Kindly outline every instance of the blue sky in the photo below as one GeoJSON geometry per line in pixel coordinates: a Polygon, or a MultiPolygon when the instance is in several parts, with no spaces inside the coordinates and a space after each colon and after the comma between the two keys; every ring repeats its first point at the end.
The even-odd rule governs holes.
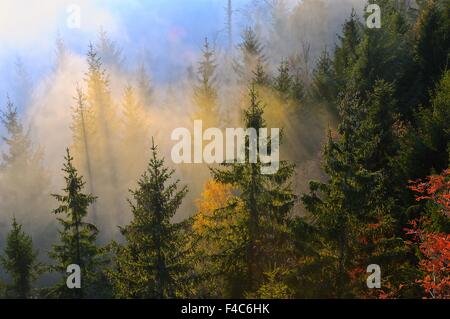
{"type": "MultiPolygon", "coordinates": [[[[153,0],[149,1],[139,0],[119,1],[114,0],[1,0],[0,8],[0,102],[11,88],[15,61],[19,55],[34,82],[51,70],[55,39],[59,33],[70,50],[79,54],[84,54],[90,41],[94,41],[100,27],[104,28],[114,40],[118,41],[123,48],[128,60],[133,60],[138,52],[146,49],[150,54],[154,77],[166,80],[170,78],[166,73],[174,66],[183,65],[185,57],[178,55],[187,51],[196,51],[200,49],[205,35],[222,43],[226,40],[224,32],[219,32],[225,28],[225,10],[228,0],[153,0]],[[71,13],[67,11],[73,3],[80,7],[81,29],[69,29],[66,23],[71,13]]],[[[237,9],[252,0],[233,0],[233,4],[237,9]]]]}

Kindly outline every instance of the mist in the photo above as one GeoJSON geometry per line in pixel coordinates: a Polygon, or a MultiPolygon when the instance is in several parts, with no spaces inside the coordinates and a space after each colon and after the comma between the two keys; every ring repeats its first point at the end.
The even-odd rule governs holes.
{"type": "MultiPolygon", "coordinates": [[[[152,136],[167,165],[173,168],[182,185],[189,185],[189,193],[174,219],[182,220],[195,214],[195,202],[209,177],[208,166],[203,164],[175,165],[170,158],[170,151],[175,142],[170,140],[171,131],[179,127],[192,128],[196,106],[193,98],[195,78],[204,38],[208,38],[216,54],[219,117],[213,123],[218,127],[242,127],[241,114],[247,103],[247,85],[240,82],[232,66],[233,61],[240,59],[238,47],[245,27],[253,28],[263,46],[267,71],[272,77],[283,59],[295,61],[304,85],[308,86],[316,60],[325,47],[332,51],[342,24],[354,8],[361,17],[365,1],[356,0],[248,1],[233,1],[231,28],[227,28],[226,1],[156,1],[149,4],[145,1],[127,1],[127,9],[117,1],[80,1],[83,23],[80,31],[69,29],[64,25],[67,2],[48,2],[43,8],[38,0],[27,2],[41,17],[23,15],[11,1],[2,2],[0,12],[10,12],[5,24],[11,32],[6,32],[0,23],[0,40],[4,45],[0,51],[0,109],[5,112],[7,94],[17,108],[24,130],[31,141],[30,152],[34,157],[33,167],[38,167],[41,173],[35,174],[18,167],[10,168],[6,174],[0,170],[0,249],[3,249],[5,236],[14,215],[32,237],[44,261],[50,247],[57,239],[56,217],[51,211],[58,205],[49,194],[60,193],[64,183],[62,168],[67,147],[71,149],[76,165],[86,182],[86,190],[99,197],[89,216],[100,228],[100,243],[106,243],[113,239],[120,240],[118,226],[128,223],[132,214],[126,199],[148,164],[152,136]],[[91,42],[100,59],[108,85],[110,119],[101,118],[95,125],[105,128],[89,141],[91,152],[89,159],[77,141],[76,128],[77,88],[89,96],[87,53],[91,42]],[[124,106],[127,88],[133,88],[135,101],[130,109],[124,106]],[[131,111],[140,124],[132,132],[127,122],[131,111]],[[41,22],[34,27],[30,26],[29,19],[41,22]],[[146,81],[150,90],[146,93],[141,82],[146,81]],[[21,18],[11,23],[16,16],[21,18]]],[[[260,92],[269,127],[283,127],[287,134],[281,150],[281,158],[293,160],[297,166],[296,187],[298,192],[306,190],[308,179],[323,177],[319,166],[323,140],[333,120],[327,110],[318,108],[313,118],[294,126],[293,112],[286,103],[269,92],[260,92]]],[[[2,140],[0,150],[6,151],[8,145],[2,140]]],[[[0,135],[7,135],[3,126],[0,135]]]]}

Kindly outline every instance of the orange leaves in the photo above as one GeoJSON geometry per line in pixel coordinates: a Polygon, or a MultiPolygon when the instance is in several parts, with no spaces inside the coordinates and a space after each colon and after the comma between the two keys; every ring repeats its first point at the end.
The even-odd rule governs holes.
{"type": "MultiPolygon", "coordinates": [[[[406,234],[413,236],[415,242],[419,244],[420,251],[423,256],[419,264],[420,269],[424,272],[424,278],[417,281],[432,298],[450,298],[450,234],[429,232],[423,230],[418,224],[425,224],[429,221],[425,218],[418,220],[414,220],[410,222],[412,229],[406,229],[406,234]]],[[[441,175],[435,175],[427,177],[424,181],[417,181],[411,182],[408,188],[420,194],[416,197],[416,201],[429,200],[437,204],[443,215],[450,217],[450,169],[446,169],[441,175]]]]}
{"type": "Polygon", "coordinates": [[[226,206],[229,201],[233,196],[232,191],[233,189],[231,185],[227,185],[211,180],[206,182],[205,187],[200,199],[196,200],[196,205],[199,211],[195,218],[193,226],[193,230],[199,234],[202,234],[205,228],[213,226],[213,221],[210,217],[213,215],[216,210],[226,206]]]}
{"type": "Polygon", "coordinates": [[[442,207],[444,214],[450,217],[450,169],[446,169],[441,175],[435,175],[429,176],[424,180],[410,181],[408,188],[421,195],[416,196],[416,201],[428,200],[432,200],[442,207]]]}

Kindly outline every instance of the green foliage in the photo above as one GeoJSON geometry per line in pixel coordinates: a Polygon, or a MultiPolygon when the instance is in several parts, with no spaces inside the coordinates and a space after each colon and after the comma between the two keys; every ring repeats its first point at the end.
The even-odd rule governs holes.
{"type": "Polygon", "coordinates": [[[9,288],[5,288],[7,292],[11,289],[12,293],[6,293],[6,296],[16,298],[25,299],[31,297],[31,290],[33,281],[34,281],[39,273],[39,266],[36,261],[38,252],[34,250],[31,237],[22,230],[22,225],[18,224],[15,218],[13,218],[12,227],[7,236],[6,245],[4,256],[0,256],[0,263],[6,271],[12,278],[13,283],[9,288]]]}
{"type": "Polygon", "coordinates": [[[152,154],[147,171],[143,174],[138,182],[138,188],[131,192],[134,200],[130,200],[133,216],[131,223],[120,230],[126,241],[125,245],[114,244],[113,246],[116,256],[114,260],[114,268],[107,273],[114,290],[115,298],[173,298],[182,296],[183,287],[180,283],[184,268],[182,262],[182,247],[180,241],[180,229],[182,225],[170,222],[187,193],[187,187],[178,190],[178,181],[170,183],[174,171],[165,167],[163,159],[158,158],[157,149],[153,143],[152,148],[152,154]]]}
{"type": "Polygon", "coordinates": [[[283,60],[280,64],[278,68],[278,74],[274,80],[274,89],[280,94],[282,98],[286,99],[289,95],[291,91],[292,87],[292,78],[290,74],[289,65],[287,61],[283,60]]]}
{"type": "MultiPolygon", "coordinates": [[[[258,154],[256,163],[251,163],[248,155],[244,163],[223,163],[224,169],[210,169],[214,180],[224,184],[230,184],[239,191],[236,201],[231,207],[245,210],[246,223],[241,224],[239,246],[222,253],[225,258],[231,258],[234,264],[244,265],[244,269],[240,268],[244,275],[234,293],[233,297],[241,297],[246,293],[255,292],[262,283],[264,272],[271,270],[274,265],[285,263],[285,253],[289,251],[289,234],[287,226],[296,198],[292,188],[291,180],[294,170],[294,165],[285,161],[280,161],[280,168],[275,174],[265,175],[261,173],[262,162],[258,154]],[[235,253],[234,257],[227,255],[230,251],[235,253]]],[[[244,119],[245,127],[255,129],[259,139],[259,129],[265,127],[265,122],[263,118],[263,109],[256,90],[253,85],[249,91],[249,106],[244,112],[244,119]]],[[[250,138],[247,136],[245,149],[246,154],[250,154],[250,138]]],[[[270,151],[275,146],[269,143],[270,151]]]]}
{"type": "Polygon", "coordinates": [[[55,194],[51,195],[61,204],[52,212],[59,216],[57,219],[61,227],[59,231],[60,243],[55,245],[49,255],[56,263],[50,267],[51,271],[59,272],[64,276],[63,280],[52,289],[51,294],[63,298],[87,298],[96,296],[100,296],[97,284],[99,283],[101,275],[99,269],[100,264],[99,251],[95,243],[98,234],[98,230],[96,226],[85,221],[87,216],[89,207],[97,199],[92,195],[82,193],[85,184],[82,177],[78,175],[76,168],[72,164],[73,160],[67,148],[66,162],[62,171],[66,174],[65,179],[65,187],[62,194],[55,194]],[[65,276],[67,267],[72,264],[80,265],[81,271],[82,285],[81,289],[67,289],[65,276]]]}
{"type": "Polygon", "coordinates": [[[264,69],[264,65],[266,61],[266,57],[264,53],[264,47],[260,42],[255,31],[251,28],[246,28],[243,33],[242,37],[242,41],[238,47],[240,56],[239,60],[234,61],[233,66],[234,70],[239,76],[241,81],[244,85],[248,85],[252,81],[254,77],[254,73],[257,72],[257,66],[264,69]]]}

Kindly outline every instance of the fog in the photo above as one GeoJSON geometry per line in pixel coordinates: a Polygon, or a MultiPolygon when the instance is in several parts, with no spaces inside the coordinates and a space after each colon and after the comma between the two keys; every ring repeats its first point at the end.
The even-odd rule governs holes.
{"type": "MultiPolygon", "coordinates": [[[[66,147],[71,149],[78,169],[86,180],[86,190],[99,197],[88,217],[100,227],[100,243],[120,238],[117,226],[126,224],[132,216],[127,200],[129,188],[134,188],[149,159],[150,142],[153,136],[167,165],[174,168],[181,184],[189,186],[189,193],[175,219],[181,220],[195,213],[194,203],[210,174],[205,164],[174,165],[170,158],[171,147],[177,142],[169,140],[172,130],[179,127],[192,128],[196,107],[193,97],[193,87],[204,38],[208,37],[216,52],[219,116],[213,120],[217,127],[241,127],[241,111],[247,104],[247,85],[240,83],[231,63],[240,59],[238,46],[243,28],[252,27],[263,45],[267,71],[273,75],[282,59],[294,60],[304,83],[308,85],[315,61],[324,48],[333,49],[341,26],[354,7],[361,17],[365,2],[360,0],[248,1],[233,1],[231,28],[227,28],[227,1],[198,1],[163,3],[159,11],[142,1],[131,1],[128,9],[121,14],[122,5],[112,0],[110,6],[96,2],[81,1],[85,21],[90,21],[79,34],[65,28],[59,17],[60,12],[65,12],[67,2],[48,1],[42,8],[40,1],[26,1],[32,4],[19,13],[10,1],[1,2],[0,17],[8,10],[9,14],[3,26],[13,30],[8,34],[0,23],[0,39],[5,45],[0,51],[0,110],[5,111],[7,93],[18,109],[19,117],[30,140],[34,162],[30,165],[40,171],[26,171],[21,165],[0,170],[0,248],[3,249],[5,236],[14,215],[32,236],[43,260],[52,243],[57,241],[56,216],[50,212],[58,205],[49,194],[60,193],[64,182],[62,169],[66,147]],[[94,133],[85,132],[90,152],[86,155],[86,145],[77,140],[76,115],[78,87],[89,99],[90,84],[87,78],[88,67],[86,55],[90,41],[99,55],[108,85],[107,115],[96,118],[94,133]],[[127,87],[133,87],[136,104],[128,110],[124,105],[124,96],[127,87]],[[40,13],[39,22],[33,29],[26,19],[36,19],[32,11],[40,13]],[[142,81],[147,81],[152,93],[142,91],[142,81]],[[132,117],[136,123],[126,123],[132,117]],[[10,19],[21,17],[12,23],[10,19]]],[[[305,191],[309,179],[322,177],[320,170],[320,157],[323,140],[332,120],[326,110],[318,108],[313,121],[298,122],[288,105],[269,92],[261,93],[269,127],[284,127],[286,134],[285,142],[281,149],[281,157],[295,162],[297,166],[295,181],[298,192],[305,191]]],[[[0,150],[7,151],[7,144],[2,140],[0,150]]],[[[7,136],[2,126],[0,134],[7,136]]]]}

